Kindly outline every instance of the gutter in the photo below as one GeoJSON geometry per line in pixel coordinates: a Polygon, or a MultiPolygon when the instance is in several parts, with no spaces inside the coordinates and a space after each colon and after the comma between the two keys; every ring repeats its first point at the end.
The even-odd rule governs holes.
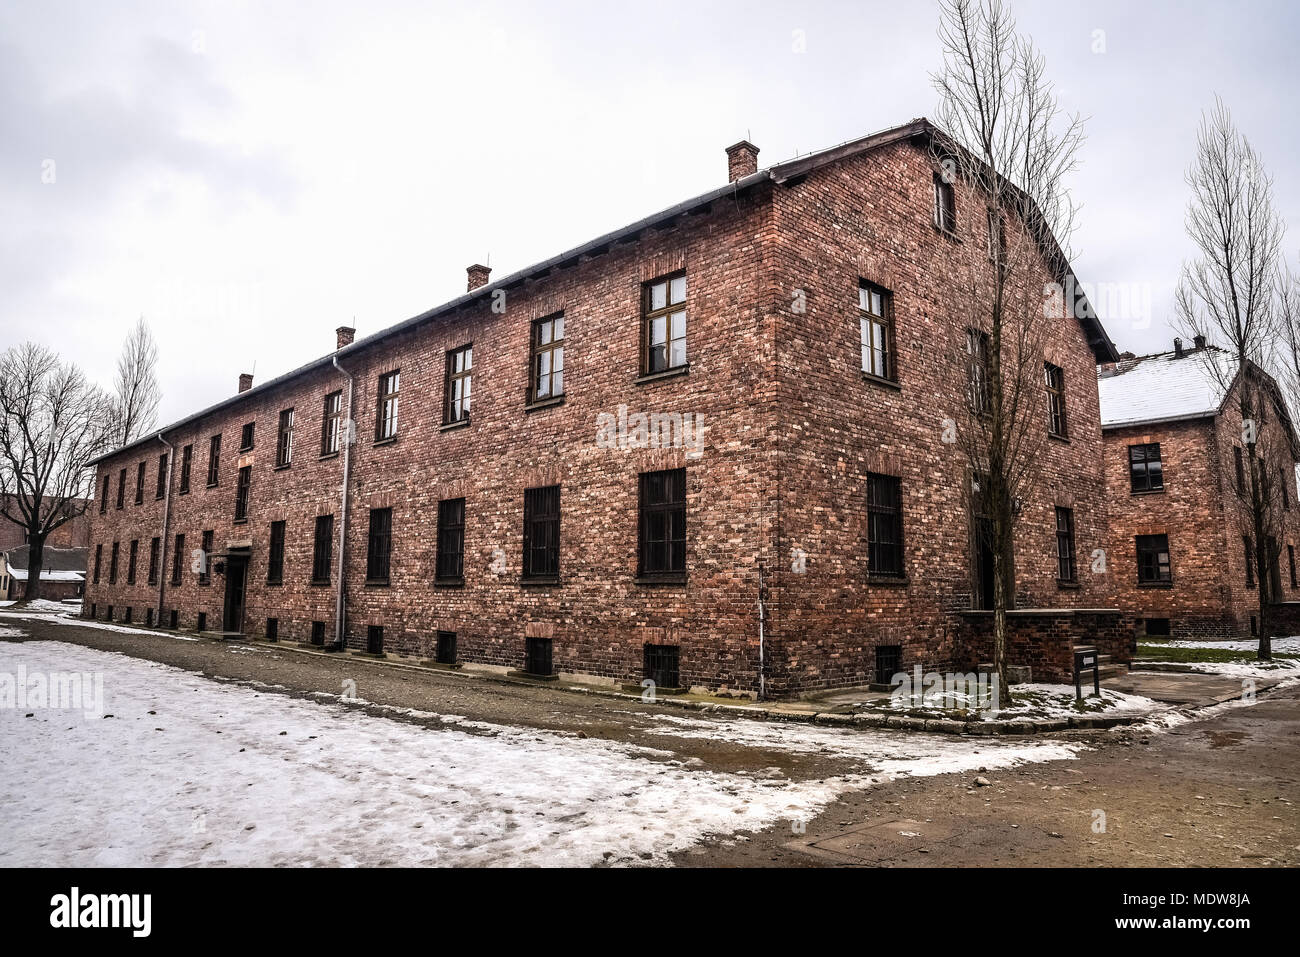
{"type": "Polygon", "coordinates": [[[175,455],[175,448],[163,438],[165,431],[160,431],[155,438],[168,449],[167,483],[164,500],[164,512],[160,543],[159,588],[157,616],[155,623],[158,628],[163,627],[162,623],[167,576],[167,558],[168,550],[167,543],[170,515],[170,501],[175,455]]]}
{"type": "Polygon", "coordinates": [[[336,355],[332,360],[333,366],[348,379],[347,419],[346,433],[340,436],[343,443],[343,476],[341,493],[340,522],[338,541],[338,566],[336,574],[336,605],[335,614],[336,650],[343,651],[345,647],[345,591],[346,553],[346,533],[348,525],[349,486],[350,480],[350,453],[355,440],[356,424],[353,415],[355,377],[340,364],[336,355]]]}

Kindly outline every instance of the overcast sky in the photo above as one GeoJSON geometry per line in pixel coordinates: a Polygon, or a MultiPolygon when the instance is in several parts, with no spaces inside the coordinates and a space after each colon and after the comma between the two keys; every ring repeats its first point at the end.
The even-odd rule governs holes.
{"type": "MultiPolygon", "coordinates": [[[[929,73],[939,65],[935,8],[916,2],[592,3],[73,3],[0,0],[0,349],[29,337],[52,346],[107,386],[127,328],[143,314],[160,342],[164,423],[233,393],[238,373],[255,369],[260,382],[333,349],[334,327],[349,323],[365,336],[464,292],[466,265],[488,259],[499,277],[726,181],[724,147],[743,137],[760,146],[762,166],[935,112],[929,73]]],[[[1123,316],[1097,296],[1103,320],[1120,349],[1167,349],[1172,288],[1189,249],[1183,226],[1187,194],[1183,179],[1201,111],[1220,93],[1274,176],[1278,208],[1293,228],[1284,246],[1293,265],[1300,248],[1300,145],[1295,109],[1300,11],[1285,3],[1019,2],[1012,9],[1043,53],[1066,108],[1089,117],[1081,167],[1071,185],[1083,208],[1075,239],[1077,275],[1086,283],[1124,284],[1137,295],[1123,316]],[[1150,290],[1150,325],[1140,300],[1150,290]]]]}

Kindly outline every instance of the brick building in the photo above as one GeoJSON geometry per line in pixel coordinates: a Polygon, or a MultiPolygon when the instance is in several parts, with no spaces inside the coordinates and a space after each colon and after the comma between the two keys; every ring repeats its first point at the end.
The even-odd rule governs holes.
{"type": "MultiPolygon", "coordinates": [[[[76,515],[55,529],[47,538],[47,545],[58,548],[86,548],[89,544],[89,520],[85,513],[94,504],[77,498],[71,502],[72,509],[82,509],[82,514],[76,515]]],[[[26,528],[8,519],[4,514],[0,514],[0,551],[5,551],[27,544],[27,533],[26,528]]],[[[8,495],[4,495],[4,510],[14,515],[21,515],[17,503],[8,495]]]]}
{"type": "MultiPolygon", "coordinates": [[[[1199,337],[1187,348],[1177,339],[1174,350],[1101,365],[1099,375],[1106,478],[1113,535],[1109,555],[1119,606],[1137,622],[1139,632],[1160,636],[1221,638],[1256,634],[1259,595],[1252,562],[1245,553],[1252,544],[1249,511],[1236,493],[1243,480],[1243,434],[1231,357],[1199,337]],[[1213,365],[1230,374],[1214,374],[1213,365]]],[[[1296,505],[1296,439],[1286,408],[1271,379],[1255,369],[1275,399],[1273,415],[1262,417],[1258,446],[1274,483],[1279,521],[1278,559],[1266,587],[1277,606],[1274,623],[1294,630],[1299,596],[1294,550],[1300,546],[1300,509],[1296,505]]]]}
{"type": "MultiPolygon", "coordinates": [[[[870,682],[882,668],[983,661],[988,615],[961,486],[967,475],[938,423],[965,400],[966,367],[936,340],[965,337],[954,309],[953,250],[985,240],[983,206],[965,185],[939,186],[929,122],[921,120],[759,171],[756,146],[742,141],[727,150],[730,183],[493,283],[486,267],[470,266],[468,293],[363,340],[340,327],[335,352],[260,386],[241,376],[240,393],[99,460],[85,613],[330,645],[341,631],[347,648],[591,678],[786,694],[870,682]]],[[[1023,504],[1016,545],[1016,654],[1056,675],[1079,633],[1121,633],[1105,579],[1073,560],[1104,543],[1106,517],[1095,365],[1117,357],[1096,319],[1068,317],[1056,324],[1046,358],[1063,378],[1071,434],[1048,444],[1039,482],[1023,504]],[[1062,510],[1072,514],[1068,537],[1059,532],[1062,510]],[[1073,580],[1060,580],[1066,551],[1073,580]]],[[[1071,280],[1043,259],[1042,283],[1071,280]]]]}

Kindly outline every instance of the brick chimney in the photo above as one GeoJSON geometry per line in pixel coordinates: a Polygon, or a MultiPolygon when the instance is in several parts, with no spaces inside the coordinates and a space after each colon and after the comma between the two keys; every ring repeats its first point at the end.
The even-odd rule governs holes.
{"type": "Polygon", "coordinates": [[[241,373],[239,377],[239,384],[238,391],[241,393],[248,391],[252,388],[253,382],[253,374],[249,373],[241,373]]]}
{"type": "Polygon", "coordinates": [[[1173,341],[1174,349],[1174,358],[1182,358],[1184,354],[1183,342],[1181,338],[1175,337],[1173,341]]]}
{"type": "Polygon", "coordinates": [[[336,350],[341,349],[353,342],[355,337],[355,328],[346,326],[341,326],[336,328],[336,350]]]}
{"type": "Polygon", "coordinates": [[[1196,334],[1193,339],[1195,350],[1200,351],[1204,350],[1206,346],[1206,337],[1202,334],[1196,334]]]}
{"type": "Polygon", "coordinates": [[[757,171],[757,156],[760,150],[749,141],[743,140],[727,148],[729,181],[734,182],[757,171]]]}
{"type": "Polygon", "coordinates": [[[467,291],[472,291],[485,285],[488,284],[491,268],[480,264],[475,264],[467,267],[468,284],[467,282],[467,291]]]}

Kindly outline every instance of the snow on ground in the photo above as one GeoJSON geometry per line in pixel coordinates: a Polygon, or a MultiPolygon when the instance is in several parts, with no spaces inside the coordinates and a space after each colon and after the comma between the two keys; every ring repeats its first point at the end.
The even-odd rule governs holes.
{"type": "Polygon", "coordinates": [[[0,625],[0,638],[14,638],[23,637],[27,634],[20,629],[6,626],[0,625]]]}
{"type": "MultiPolygon", "coordinates": [[[[198,641],[198,637],[178,633],[174,631],[153,629],[142,626],[119,625],[95,619],[82,619],[77,612],[60,615],[58,624],[92,628],[99,630],[131,634],[145,634],[166,637],[186,641],[198,641]]],[[[48,621],[51,616],[48,611],[36,610],[29,611],[25,609],[17,611],[0,611],[0,619],[35,620],[48,621]]],[[[67,612],[65,607],[60,611],[67,612]]]]}
{"type": "Polygon", "coordinates": [[[1010,742],[754,722],[665,717],[665,735],[710,737],[752,746],[823,752],[852,759],[861,770],[839,777],[804,781],[693,769],[670,751],[523,728],[450,720],[439,728],[373,716],[346,705],[293,698],[237,683],[213,681],[169,666],[57,642],[0,643],[0,673],[93,672],[103,674],[104,717],[87,719],[81,711],[0,708],[0,834],[0,866],[365,865],[556,865],[655,861],[710,834],[726,834],[807,819],[845,790],[870,786],[873,780],[1072,758],[1080,746],[1047,740],[1010,742]]]}
{"type": "MultiPolygon", "coordinates": [[[[71,611],[79,614],[81,609],[81,602],[72,602],[66,603],[45,599],[37,599],[23,607],[24,611],[51,613],[51,612],[64,613],[71,611]]],[[[17,601],[0,601],[0,607],[12,607],[17,601]]]]}
{"type": "MultiPolygon", "coordinates": [[[[1196,640],[1184,639],[1167,641],[1147,638],[1140,643],[1169,648],[1201,648],[1254,653],[1258,650],[1258,640],[1196,640]]],[[[1272,638],[1270,646],[1273,653],[1300,654],[1300,637],[1286,637],[1284,638],[1272,638]]]]}

